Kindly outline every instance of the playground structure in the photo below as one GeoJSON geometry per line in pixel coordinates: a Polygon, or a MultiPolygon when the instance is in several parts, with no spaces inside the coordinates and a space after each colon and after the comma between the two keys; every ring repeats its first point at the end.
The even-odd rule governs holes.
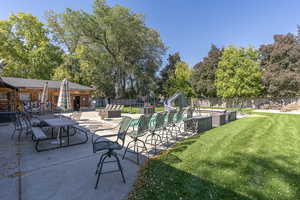
{"type": "Polygon", "coordinates": [[[173,105],[172,107],[172,103],[175,103],[175,101],[178,107],[179,105],[179,110],[182,110],[184,106],[185,108],[187,105],[187,100],[184,94],[180,92],[176,92],[173,96],[168,99],[167,100],[164,105],[164,107],[165,111],[169,111],[176,110],[176,109],[173,105]]]}

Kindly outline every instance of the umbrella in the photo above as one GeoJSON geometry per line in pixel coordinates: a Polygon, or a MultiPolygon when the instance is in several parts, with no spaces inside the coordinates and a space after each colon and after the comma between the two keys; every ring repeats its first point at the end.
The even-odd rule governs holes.
{"type": "Polygon", "coordinates": [[[41,111],[44,112],[47,108],[47,104],[46,104],[48,100],[48,82],[45,82],[43,89],[43,91],[41,97],[41,111]]]}
{"type": "Polygon", "coordinates": [[[60,90],[58,100],[57,107],[61,109],[63,111],[67,111],[71,109],[70,95],[69,88],[69,81],[65,78],[62,82],[60,86],[60,90]]]}

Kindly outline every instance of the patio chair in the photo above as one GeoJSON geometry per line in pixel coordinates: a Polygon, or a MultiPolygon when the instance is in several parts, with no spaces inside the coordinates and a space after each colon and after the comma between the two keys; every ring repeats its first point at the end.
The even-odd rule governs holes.
{"type": "Polygon", "coordinates": [[[172,135],[172,131],[170,129],[172,126],[173,120],[176,113],[176,110],[171,110],[173,111],[169,111],[166,117],[165,117],[163,129],[164,129],[162,136],[162,139],[166,138],[167,142],[168,144],[169,142],[169,135],[173,136],[172,135]]]}
{"type": "Polygon", "coordinates": [[[184,120],[184,110],[179,110],[181,111],[178,111],[175,115],[173,119],[173,122],[171,123],[172,129],[172,133],[174,132],[173,130],[175,129],[175,136],[177,141],[178,137],[178,131],[181,135],[181,129],[182,123],[184,120]]]}
{"type": "Polygon", "coordinates": [[[13,122],[14,128],[14,130],[11,136],[11,139],[13,139],[15,134],[18,132],[19,133],[18,136],[18,140],[20,140],[21,135],[23,131],[23,127],[26,125],[23,123],[22,124],[21,118],[19,114],[16,114],[16,116],[13,122]]]}
{"type": "Polygon", "coordinates": [[[164,121],[168,113],[169,112],[158,112],[160,113],[156,113],[155,120],[154,120],[152,125],[149,130],[151,134],[147,136],[147,137],[145,141],[146,144],[150,136],[151,138],[151,144],[153,147],[153,142],[154,140],[154,144],[155,154],[157,151],[157,142],[159,139],[162,144],[162,138],[160,134],[161,131],[164,131],[164,121]]]}
{"type": "Polygon", "coordinates": [[[26,134],[26,135],[32,131],[31,120],[30,122],[29,116],[24,113],[20,113],[22,114],[16,114],[16,116],[13,123],[14,125],[14,130],[11,136],[11,139],[13,139],[15,134],[18,132],[18,138],[19,142],[22,134],[22,133],[26,134]]]}
{"type": "MultiPolygon", "coordinates": [[[[92,137],[93,152],[95,153],[103,151],[107,151],[101,155],[98,164],[97,163],[96,176],[98,173],[95,189],[97,188],[100,178],[101,174],[107,173],[111,173],[120,171],[124,183],[126,183],[125,176],[124,178],[123,170],[118,157],[116,151],[122,150],[124,146],[125,138],[132,119],[133,118],[127,117],[123,117],[121,123],[120,121],[119,128],[117,134],[107,135],[103,136],[99,136],[96,138],[94,138],[95,134],[92,137]],[[104,163],[109,163],[113,162],[117,162],[118,166],[118,170],[109,171],[105,172],[102,172],[102,170],[104,163]],[[105,139],[107,137],[117,137],[116,141],[112,141],[105,139]],[[110,157],[114,157],[115,161],[104,161],[108,158],[112,158],[110,157]]],[[[96,130],[93,132],[101,131],[103,130],[96,130]]]]}
{"type": "Polygon", "coordinates": [[[114,111],[115,110],[119,110],[119,106],[121,105],[115,105],[114,111]]]}
{"type": "Polygon", "coordinates": [[[112,110],[110,109],[114,106],[112,104],[108,104],[108,106],[103,110],[107,111],[108,110],[112,110]]]}
{"type": "Polygon", "coordinates": [[[32,133],[32,125],[31,116],[27,113],[26,112],[22,118],[25,124],[25,132],[27,136],[29,133],[32,133]]]}
{"type": "Polygon", "coordinates": [[[134,151],[132,152],[136,153],[137,157],[137,164],[139,164],[139,153],[143,152],[145,150],[147,153],[147,148],[144,141],[140,139],[142,137],[148,133],[150,121],[152,117],[152,115],[141,115],[136,126],[133,126],[133,130],[129,132],[128,131],[128,136],[133,140],[128,143],[124,153],[122,159],[124,159],[130,144],[133,143],[134,143],[134,151]],[[139,147],[143,148],[142,151],[139,151],[139,147]],[[139,142],[143,144],[143,146],[139,146],[139,142]]]}
{"type": "Polygon", "coordinates": [[[110,110],[116,110],[117,105],[112,105],[112,106],[110,110]]]}

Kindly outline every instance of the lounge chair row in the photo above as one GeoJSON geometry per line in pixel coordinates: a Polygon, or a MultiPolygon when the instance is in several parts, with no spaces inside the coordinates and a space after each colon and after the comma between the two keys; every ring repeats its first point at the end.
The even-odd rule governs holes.
{"type": "Polygon", "coordinates": [[[107,104],[105,108],[103,110],[109,111],[107,110],[122,110],[124,107],[124,105],[111,104],[107,104]]]}
{"type": "Polygon", "coordinates": [[[118,165],[118,170],[110,171],[113,172],[120,171],[122,176],[123,182],[125,183],[123,172],[118,155],[115,151],[119,151],[122,150],[125,144],[125,139],[127,135],[131,139],[127,145],[125,151],[123,155],[123,160],[129,148],[132,144],[134,147],[134,151],[132,152],[136,154],[137,163],[139,164],[139,159],[140,153],[145,152],[149,153],[147,149],[146,144],[151,144],[154,148],[156,153],[157,149],[157,145],[161,144],[168,143],[171,137],[175,137],[177,138],[178,134],[182,133],[181,130],[182,123],[185,119],[184,111],[172,111],[168,112],[161,112],[153,114],[147,115],[141,115],[139,119],[133,119],[129,117],[123,117],[118,127],[119,127],[117,134],[101,136],[93,135],[92,143],[93,145],[93,153],[103,152],[100,158],[96,168],[97,181],[95,187],[97,188],[100,178],[101,174],[110,172],[101,172],[106,159],[112,157],[114,158],[118,165]],[[117,137],[115,142],[105,139],[109,137],[117,137]]]}
{"type": "Polygon", "coordinates": [[[105,108],[100,110],[99,112],[99,116],[100,115],[102,119],[107,118],[116,118],[121,117],[122,110],[124,107],[124,105],[119,105],[107,104],[105,108]]]}

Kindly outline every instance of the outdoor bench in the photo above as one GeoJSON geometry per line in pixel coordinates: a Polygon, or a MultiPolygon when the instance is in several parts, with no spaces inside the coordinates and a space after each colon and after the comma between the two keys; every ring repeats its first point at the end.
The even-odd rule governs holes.
{"type": "Polygon", "coordinates": [[[47,137],[41,128],[37,127],[32,127],[32,131],[34,138],[38,140],[47,138],[47,137]]]}
{"type": "Polygon", "coordinates": [[[36,151],[40,152],[41,151],[38,147],[40,141],[48,139],[47,138],[47,137],[43,130],[39,127],[32,127],[32,138],[34,142],[35,140],[35,147],[36,151]]]}

